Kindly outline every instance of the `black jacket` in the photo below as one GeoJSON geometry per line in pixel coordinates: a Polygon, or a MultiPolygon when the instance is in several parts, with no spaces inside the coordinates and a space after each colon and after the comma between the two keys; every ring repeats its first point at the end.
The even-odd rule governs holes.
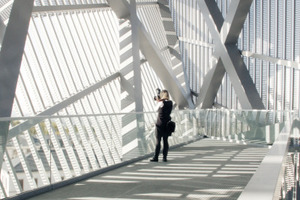
{"type": "Polygon", "coordinates": [[[157,119],[156,126],[160,128],[165,129],[166,127],[167,122],[171,120],[170,114],[171,114],[173,106],[173,102],[169,100],[163,100],[162,103],[163,103],[161,107],[160,108],[159,106],[157,119]]]}

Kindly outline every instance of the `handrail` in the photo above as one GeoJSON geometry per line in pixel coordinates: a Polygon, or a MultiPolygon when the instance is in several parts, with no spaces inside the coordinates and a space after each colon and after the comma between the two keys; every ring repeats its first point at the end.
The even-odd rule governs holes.
{"type": "MultiPolygon", "coordinates": [[[[155,130],[156,112],[134,112],[130,113],[112,113],[77,115],[61,115],[21,117],[14,117],[5,120],[12,124],[11,130],[21,124],[29,124],[25,131],[19,131],[16,138],[9,135],[7,150],[7,155],[4,159],[5,163],[6,178],[11,178],[12,191],[5,187],[0,193],[0,197],[11,197],[20,193],[44,187],[49,185],[48,176],[51,185],[60,184],[64,180],[68,180],[88,174],[96,170],[104,169],[109,166],[115,165],[134,158],[151,154],[155,147],[155,130]],[[28,181],[26,188],[17,183],[20,178],[28,181]],[[17,174],[23,173],[24,170],[26,177],[18,177],[17,174]],[[38,179],[36,187],[34,179],[38,179]],[[11,163],[12,159],[17,162],[11,163]],[[7,196],[3,193],[8,191],[7,196]]],[[[283,111],[276,112],[272,115],[260,114],[267,112],[250,110],[245,113],[240,110],[206,109],[202,110],[174,110],[171,117],[177,124],[175,133],[169,138],[170,146],[182,144],[203,136],[215,138],[220,138],[245,144],[250,143],[261,145],[270,145],[279,134],[282,140],[277,139],[266,159],[266,166],[271,167],[273,174],[269,177],[276,177],[273,185],[277,183],[281,173],[275,174],[272,161],[276,160],[275,166],[280,170],[284,161],[286,151],[282,149],[281,158],[271,152],[278,153],[275,148],[283,145],[287,149],[290,126],[280,134],[283,126],[292,120],[295,113],[283,111]],[[269,122],[277,123],[270,127],[269,122]],[[263,127],[261,122],[265,122],[263,127]]],[[[0,180],[0,188],[6,182],[0,180]]],[[[275,189],[270,196],[274,195],[275,189]]],[[[5,121],[3,117],[0,121],[5,121]]]]}
{"type": "MultiPolygon", "coordinates": [[[[88,114],[68,115],[53,115],[41,113],[37,114],[39,115],[31,116],[10,117],[0,117],[0,122],[3,121],[19,120],[36,119],[53,118],[57,118],[76,117],[84,117],[103,116],[107,116],[124,115],[129,114],[128,112],[117,112],[115,113],[106,113],[88,114]]],[[[225,110],[231,112],[235,111],[252,112],[274,112],[273,110],[258,110],[244,109],[240,110],[230,109],[215,109],[211,108],[213,109],[183,109],[175,110],[171,113],[178,112],[182,112],[201,111],[214,111],[218,110],[223,111],[225,110]]],[[[158,113],[155,111],[144,111],[142,112],[130,112],[131,115],[132,114],[143,114],[158,113]]],[[[295,111],[293,110],[279,110],[275,112],[277,113],[290,113],[295,111]]]]}
{"type": "Polygon", "coordinates": [[[280,184],[284,174],[283,175],[284,162],[288,151],[289,145],[289,138],[292,125],[288,121],[286,123],[281,124],[285,126],[274,143],[266,156],[263,160],[256,172],[248,183],[244,190],[238,199],[239,200],[254,200],[252,199],[258,200],[279,199],[279,195],[281,186],[280,184]]]}

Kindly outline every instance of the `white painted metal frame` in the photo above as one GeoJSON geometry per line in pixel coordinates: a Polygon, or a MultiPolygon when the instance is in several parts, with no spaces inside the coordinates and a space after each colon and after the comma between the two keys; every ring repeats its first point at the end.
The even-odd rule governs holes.
{"type": "MultiPolygon", "coordinates": [[[[6,29],[6,33],[3,39],[1,50],[0,59],[0,117],[10,117],[11,115],[17,82],[20,70],[20,67],[24,49],[29,23],[33,6],[33,0],[24,0],[26,1],[15,0],[13,4],[9,22],[6,29]]],[[[6,146],[9,124],[8,122],[0,122],[0,147],[0,166],[2,166],[3,158],[6,146]]]]}
{"type": "MultiPolygon", "coordinates": [[[[34,10],[25,47],[13,113],[18,116],[31,115],[58,115],[58,119],[44,120],[22,121],[19,126],[11,127],[11,131],[16,133],[10,136],[21,161],[32,189],[40,186],[35,183],[35,177],[22,146],[24,137],[27,144],[31,144],[29,149],[38,168],[42,184],[47,185],[49,181],[53,183],[121,162],[122,158],[122,140],[120,136],[121,118],[109,116],[96,116],[100,113],[112,113],[120,111],[119,99],[120,81],[118,72],[119,60],[119,26],[126,27],[130,14],[128,7],[124,10],[126,16],[119,21],[104,1],[36,1],[34,10]],[[46,155],[46,163],[41,163],[43,154],[39,154],[39,146],[33,147],[35,138],[39,141],[42,149],[46,155]],[[53,180],[46,180],[47,163],[50,165],[53,180]],[[65,118],[59,118],[60,115],[84,115],[65,118]],[[34,125],[35,135],[29,130],[34,125]],[[85,118],[87,114],[91,114],[95,117],[85,118]],[[49,154],[54,146],[55,154],[49,154]],[[58,160],[54,162],[56,153],[58,160]],[[94,44],[104,44],[101,47],[94,44]],[[51,143],[47,143],[50,137],[51,143]]],[[[184,1],[176,1],[169,1],[169,8],[166,1],[137,3],[137,14],[140,21],[136,25],[141,26],[139,38],[145,38],[140,55],[135,54],[141,68],[142,91],[148,91],[165,85],[155,74],[171,76],[178,86],[175,90],[181,94],[183,105],[193,105],[188,92],[190,87],[198,93],[203,81],[202,77],[210,70],[210,57],[214,44],[204,17],[197,8],[198,0],[184,1]],[[151,14],[158,13],[166,20],[171,21],[170,16],[166,17],[162,11],[167,11],[170,7],[176,28],[167,34],[177,32],[180,43],[172,46],[161,39],[165,32],[160,30],[160,25],[147,20],[151,14]],[[177,76],[182,72],[187,74],[189,83],[184,84],[177,76]],[[184,71],[169,70],[175,66],[175,55],[178,62],[177,66],[182,67],[184,71]],[[182,28],[178,25],[184,20],[189,23],[182,28]],[[163,73],[158,73],[157,66],[163,66],[163,73]],[[173,10],[179,9],[180,20],[173,10]],[[146,61],[150,60],[158,61],[158,65],[146,61]],[[149,52],[144,48],[150,44],[149,52]],[[178,61],[182,55],[182,63],[178,61]],[[162,56],[156,55],[162,52],[162,56]]],[[[266,107],[272,109],[292,109],[299,108],[299,38],[299,14],[297,14],[300,2],[292,0],[282,1],[258,1],[254,2],[239,40],[232,43],[240,49],[251,76],[266,107]],[[273,18],[276,23],[270,23],[273,18]],[[258,39],[264,37],[264,42],[258,39]],[[286,31],[289,26],[291,31],[286,31]],[[253,35],[251,30],[256,30],[253,35]]],[[[220,89],[215,98],[217,102],[229,107],[240,107],[230,77],[226,75],[220,89]]],[[[206,113],[211,120],[222,120],[222,124],[206,123],[207,128],[225,128],[227,133],[216,132],[216,137],[224,136],[237,141],[239,137],[225,134],[237,131],[236,127],[226,126],[236,121],[236,118],[206,113]]],[[[5,152],[4,160],[17,193],[24,189],[20,186],[18,174],[14,171],[10,156],[5,152]]],[[[151,112],[153,93],[143,94],[143,107],[151,112]]],[[[224,17],[228,11],[229,0],[217,0],[217,5],[224,17]]],[[[155,114],[146,116],[144,124],[135,124],[151,131],[151,123],[156,118],[155,114]]],[[[135,93],[131,78],[122,83],[127,86],[128,99],[135,93]]],[[[188,128],[189,115],[183,115],[182,122],[188,128]]],[[[131,123],[132,116],[126,116],[124,121],[131,123]]],[[[2,195],[6,196],[3,185],[1,182],[2,195]]],[[[5,10],[12,5],[8,2],[5,6],[5,10]]],[[[8,21],[8,17],[4,17],[4,26],[8,21]]],[[[154,145],[151,139],[149,146],[154,145]]],[[[192,130],[179,129],[187,132],[192,130]]],[[[4,11],[0,10],[1,17],[4,11]]]]}
{"type": "MultiPolygon", "coordinates": [[[[253,2],[243,28],[237,43],[238,48],[241,52],[244,61],[266,109],[277,110],[281,110],[286,109],[290,110],[299,108],[299,88],[297,83],[300,71],[297,66],[299,62],[299,33],[299,20],[290,20],[299,18],[299,2],[292,0],[284,1],[266,1],[258,0],[253,2]],[[286,52],[286,57],[282,57],[284,48],[294,49],[286,52]],[[285,90],[285,84],[282,83],[288,83],[289,92],[285,90]],[[287,32],[286,38],[283,34],[286,29],[292,30],[287,32]],[[284,69],[290,69],[287,73],[283,74],[284,69]],[[287,55],[294,52],[294,56],[287,55]],[[290,23],[283,23],[287,20],[290,23]],[[289,20],[285,17],[289,15],[289,20]],[[291,46],[287,47],[288,43],[291,46]]],[[[184,20],[184,11],[189,13],[193,12],[193,6],[197,0],[193,0],[185,2],[175,0],[169,3],[175,25],[177,34],[180,40],[181,52],[187,52],[182,54],[185,69],[190,72],[194,71],[196,73],[190,75],[189,80],[191,89],[199,93],[205,76],[212,67],[213,62],[211,53],[214,47],[210,33],[204,20],[205,18],[198,8],[190,21],[184,20]],[[194,57],[193,62],[186,62],[190,57],[194,57]],[[185,28],[185,35],[181,34],[185,28]]],[[[216,103],[225,107],[238,109],[242,108],[229,77],[225,72],[225,76],[215,99],[216,103]]],[[[217,0],[218,7],[221,11],[223,16],[226,17],[230,0],[217,0]]]]}
{"type": "Polygon", "coordinates": [[[271,199],[279,199],[280,195],[282,181],[283,177],[284,165],[290,142],[289,137],[294,127],[298,122],[296,121],[293,122],[288,120],[285,124],[284,129],[280,133],[280,134],[274,143],[272,147],[247,185],[242,193],[237,200],[245,200],[256,199],[260,200],[271,199]]]}
{"type": "Polygon", "coordinates": [[[212,34],[215,45],[215,49],[214,56],[217,61],[212,70],[207,76],[202,87],[202,92],[200,89],[200,97],[198,100],[197,104],[204,108],[208,108],[212,106],[225,72],[227,72],[238,96],[241,104],[244,109],[263,109],[264,106],[246,67],[236,46],[238,37],[251,6],[253,0],[245,1],[235,0],[231,1],[229,9],[225,20],[223,19],[222,14],[219,10],[215,1],[198,0],[199,6],[205,16],[205,19],[210,29],[210,33],[212,34]]]}
{"type": "MultiPolygon", "coordinates": [[[[185,92],[181,85],[179,83],[177,79],[173,74],[165,60],[161,55],[160,51],[152,40],[150,36],[147,32],[143,24],[138,20],[134,22],[137,23],[140,45],[140,49],[143,54],[147,60],[153,68],[158,76],[159,76],[165,87],[167,88],[179,107],[186,107],[193,108],[194,106],[191,100],[191,97],[189,93],[185,92]]],[[[130,6],[127,1],[121,0],[123,1],[109,0],[109,4],[119,18],[122,19],[130,17],[130,6]]]]}

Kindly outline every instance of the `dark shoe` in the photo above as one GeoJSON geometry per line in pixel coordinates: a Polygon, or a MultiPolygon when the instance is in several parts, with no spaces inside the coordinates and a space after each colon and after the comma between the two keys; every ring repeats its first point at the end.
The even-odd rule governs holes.
{"type": "Polygon", "coordinates": [[[154,158],[150,159],[150,162],[158,162],[158,159],[154,158]]]}
{"type": "Polygon", "coordinates": [[[163,162],[167,162],[167,158],[163,158],[163,162]]]}

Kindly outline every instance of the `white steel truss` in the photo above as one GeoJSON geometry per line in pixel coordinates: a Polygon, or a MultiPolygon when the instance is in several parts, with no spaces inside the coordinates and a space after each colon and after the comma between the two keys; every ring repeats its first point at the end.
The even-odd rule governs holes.
{"type": "Polygon", "coordinates": [[[215,1],[203,0],[199,0],[198,2],[203,14],[207,16],[205,19],[212,35],[215,46],[214,56],[217,61],[212,70],[208,74],[200,91],[200,97],[198,100],[198,104],[202,103],[201,108],[211,108],[224,76],[225,72],[227,72],[238,96],[243,109],[263,109],[264,106],[244,63],[238,50],[236,45],[238,37],[251,6],[252,0],[245,1],[235,0],[231,1],[226,18],[223,20],[222,14],[219,10],[215,1]]]}
{"type": "MultiPolygon", "coordinates": [[[[104,0],[78,1],[66,0],[62,1],[44,0],[0,0],[0,38],[4,35],[0,59],[0,116],[9,118],[0,119],[1,144],[3,159],[0,187],[1,197],[7,197],[44,186],[87,174],[121,162],[127,159],[151,152],[155,145],[154,131],[155,113],[142,114],[131,111],[152,112],[154,108],[153,96],[157,87],[168,89],[179,108],[194,108],[194,102],[201,102],[208,107],[218,105],[230,108],[264,108],[278,110],[288,110],[299,109],[300,101],[299,95],[300,29],[300,2],[292,0],[283,1],[245,0],[193,0],[189,1],[177,0],[144,0],[134,1],[104,0]],[[27,15],[16,17],[20,9],[27,15]],[[218,58],[219,65],[215,65],[213,57],[218,58]],[[208,80],[214,70],[219,76],[213,76],[208,80]],[[9,117],[17,117],[11,122],[9,117]],[[243,7],[247,12],[240,11],[243,7]],[[237,18],[243,20],[235,22],[237,18]],[[26,118],[22,116],[36,116],[26,118]]],[[[225,130],[213,136],[239,140],[240,135],[230,135],[238,129],[229,125],[238,119],[207,111],[203,116],[211,121],[205,124],[206,132],[216,127],[225,130]]],[[[188,113],[178,112],[174,118],[183,125],[178,128],[178,136],[171,139],[171,144],[187,141],[191,134],[195,137],[202,128],[195,130],[197,121],[188,113]]],[[[238,122],[238,127],[245,131],[252,128],[250,122],[238,122]]],[[[273,122],[284,117],[271,115],[273,122]]],[[[258,121],[265,120],[266,115],[256,116],[258,121]]],[[[203,112],[196,116],[201,119],[203,112]]]]}

